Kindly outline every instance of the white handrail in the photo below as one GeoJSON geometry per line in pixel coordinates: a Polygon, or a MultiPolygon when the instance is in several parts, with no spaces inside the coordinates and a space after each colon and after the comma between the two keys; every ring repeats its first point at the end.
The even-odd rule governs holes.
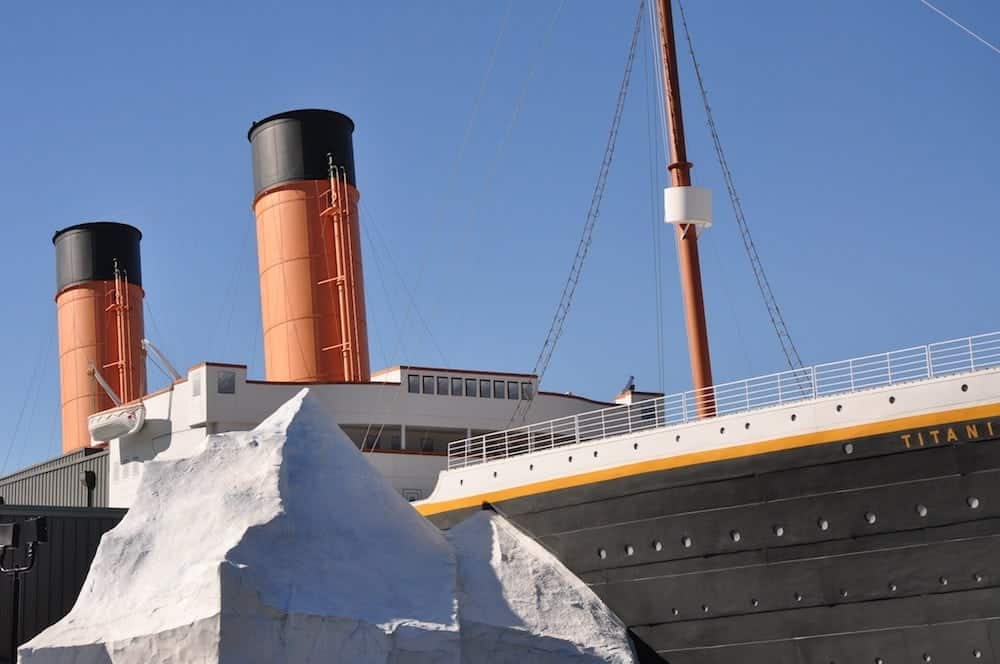
{"type": "Polygon", "coordinates": [[[487,434],[448,443],[448,469],[459,468],[545,449],[608,438],[619,435],[681,424],[698,419],[696,403],[714,404],[715,415],[727,415],[795,402],[996,367],[1000,367],[1000,331],[985,334],[817,365],[665,396],[629,405],[625,404],[487,434]]]}

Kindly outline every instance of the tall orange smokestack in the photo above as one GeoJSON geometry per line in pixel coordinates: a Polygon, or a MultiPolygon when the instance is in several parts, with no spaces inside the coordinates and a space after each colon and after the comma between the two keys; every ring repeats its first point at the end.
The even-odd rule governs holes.
{"type": "Polygon", "coordinates": [[[271,116],[253,124],[248,134],[252,149],[255,194],[253,203],[257,230],[266,380],[282,382],[369,382],[370,376],[358,213],[359,192],[356,188],[352,137],[354,125],[350,117],[328,110],[295,110],[271,116]]]}
{"type": "Polygon", "coordinates": [[[93,370],[98,370],[123,403],[142,397],[146,390],[145,362],[141,342],[144,335],[140,253],[141,231],[129,225],[110,222],[96,222],[76,225],[57,232],[53,238],[56,252],[57,274],[57,291],[56,295],[59,347],[63,453],[68,453],[91,444],[86,418],[95,413],[113,407],[114,403],[95,381],[93,370]]]}

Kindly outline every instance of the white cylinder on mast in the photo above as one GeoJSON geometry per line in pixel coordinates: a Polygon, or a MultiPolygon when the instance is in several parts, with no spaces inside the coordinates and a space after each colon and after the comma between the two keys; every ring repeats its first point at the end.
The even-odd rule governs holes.
{"type": "Polygon", "coordinates": [[[673,186],[665,188],[664,202],[665,222],[671,224],[692,224],[698,226],[699,230],[710,227],[712,223],[712,201],[711,190],[707,188],[691,186],[673,186]]]}

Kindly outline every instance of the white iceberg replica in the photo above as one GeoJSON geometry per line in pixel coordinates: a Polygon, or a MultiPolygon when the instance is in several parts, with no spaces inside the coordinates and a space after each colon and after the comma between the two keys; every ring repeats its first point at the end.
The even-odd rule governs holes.
{"type": "Polygon", "coordinates": [[[76,605],[65,618],[20,648],[19,661],[25,664],[214,664],[370,662],[374,664],[575,663],[635,661],[624,627],[590,590],[542,548],[495,514],[482,513],[453,529],[447,537],[417,513],[364,458],[321,404],[305,389],[252,431],[209,436],[204,452],[190,459],[148,463],[136,501],[120,525],[104,536],[76,605]]]}

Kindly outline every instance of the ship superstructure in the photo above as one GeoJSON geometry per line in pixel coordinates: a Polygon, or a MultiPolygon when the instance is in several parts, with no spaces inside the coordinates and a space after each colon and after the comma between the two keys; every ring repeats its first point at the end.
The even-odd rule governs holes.
{"type": "MultiPolygon", "coordinates": [[[[539,420],[590,411],[602,403],[571,395],[537,392],[537,377],[523,374],[405,366],[376,372],[369,383],[311,384],[312,393],[327,403],[348,436],[367,454],[367,458],[408,500],[427,498],[447,463],[448,445],[454,441],[506,427],[520,397],[533,400],[532,417],[539,420]]],[[[109,470],[109,506],[128,507],[134,499],[145,461],[189,457],[201,450],[208,434],[251,429],[304,387],[301,383],[256,381],[247,378],[246,366],[207,363],[195,367],[169,387],[142,399],[144,426],[129,435],[110,439],[109,470]]],[[[136,409],[127,406],[98,415],[95,420],[136,409]]]]}

